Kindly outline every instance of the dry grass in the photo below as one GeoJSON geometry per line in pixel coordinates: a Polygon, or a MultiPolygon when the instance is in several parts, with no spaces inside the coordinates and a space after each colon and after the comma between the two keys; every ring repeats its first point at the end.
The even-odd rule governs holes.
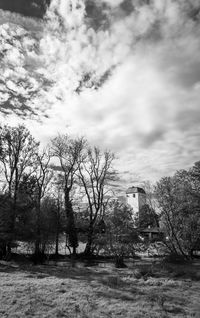
{"type": "Polygon", "coordinates": [[[26,317],[49,318],[61,317],[76,318],[102,318],[106,317],[111,318],[117,317],[130,318],[155,318],[178,317],[182,318],[187,317],[200,317],[200,307],[199,303],[200,287],[200,281],[185,275],[187,272],[198,273],[200,266],[192,269],[182,268],[166,268],[159,266],[154,266],[140,264],[136,265],[131,269],[116,269],[112,266],[87,268],[80,264],[73,268],[67,263],[66,267],[50,266],[26,266],[14,267],[5,265],[0,265],[0,318],[22,318],[26,317]],[[176,271],[181,273],[176,276],[176,271]]]}

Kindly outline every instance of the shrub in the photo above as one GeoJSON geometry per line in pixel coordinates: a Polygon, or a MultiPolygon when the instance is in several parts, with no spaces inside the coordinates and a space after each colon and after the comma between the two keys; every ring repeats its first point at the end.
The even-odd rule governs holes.
{"type": "Polygon", "coordinates": [[[180,264],[184,264],[188,262],[190,260],[188,260],[182,255],[177,254],[173,253],[171,253],[164,258],[164,263],[180,264]]]}

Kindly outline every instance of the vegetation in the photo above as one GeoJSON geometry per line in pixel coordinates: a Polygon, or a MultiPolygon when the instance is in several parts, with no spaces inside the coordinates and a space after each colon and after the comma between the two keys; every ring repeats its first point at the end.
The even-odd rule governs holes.
{"type": "Polygon", "coordinates": [[[113,198],[112,188],[117,179],[117,174],[113,167],[114,155],[109,151],[103,151],[97,147],[91,147],[84,138],[76,139],[66,135],[60,135],[54,138],[46,149],[42,150],[39,144],[24,126],[11,127],[6,125],[1,127],[0,136],[0,161],[1,183],[0,206],[0,297],[1,304],[0,316],[5,317],[97,317],[190,317],[199,317],[200,309],[198,300],[200,273],[199,262],[192,263],[191,259],[200,242],[200,161],[190,169],[177,171],[174,176],[161,178],[154,188],[150,187],[146,204],[142,207],[136,220],[132,216],[132,211],[130,207],[113,198]],[[162,247],[164,243],[166,256],[158,262],[140,260],[135,253],[150,249],[151,239],[143,240],[142,233],[150,227],[159,229],[163,234],[162,247]],[[27,245],[33,256],[22,255],[11,253],[20,241],[27,245]],[[58,253],[64,237],[72,260],[58,253]],[[83,254],[76,254],[79,242],[84,242],[86,247],[83,254]],[[50,266],[40,265],[45,260],[50,266]],[[95,259],[100,260],[98,264],[93,263],[95,259]],[[39,266],[32,266],[32,261],[39,266]]]}
{"type": "Polygon", "coordinates": [[[154,188],[146,182],[147,196],[147,203],[140,209],[137,220],[133,220],[130,207],[112,199],[113,195],[112,188],[117,179],[117,174],[113,167],[115,156],[111,151],[103,151],[96,146],[91,147],[84,138],[73,138],[68,135],[59,135],[53,139],[46,149],[42,150],[39,143],[33,137],[25,126],[21,125],[14,127],[3,125],[0,131],[0,158],[1,184],[0,207],[0,257],[7,260],[11,258],[11,249],[20,241],[28,244],[32,247],[33,258],[35,263],[43,261],[45,254],[49,254],[50,248],[58,258],[59,254],[59,243],[64,234],[66,238],[66,245],[71,255],[76,256],[76,250],[80,241],[85,243],[84,256],[88,258],[98,254],[115,258],[116,267],[124,267],[124,258],[134,256],[136,250],[143,250],[149,247],[150,240],[142,240],[141,235],[149,228],[155,228],[162,234],[164,244],[172,259],[178,256],[187,259],[192,258],[195,250],[199,249],[200,235],[200,162],[195,163],[193,167],[188,170],[178,170],[173,177],[163,177],[154,188]]]}
{"type": "Polygon", "coordinates": [[[135,252],[136,248],[135,245],[139,242],[139,238],[138,233],[134,226],[131,209],[125,205],[114,200],[109,206],[109,213],[105,216],[106,230],[104,235],[100,234],[96,240],[96,242],[100,252],[102,248],[102,250],[105,255],[110,255],[114,257],[116,267],[121,268],[126,267],[124,260],[125,257],[131,257],[135,256],[135,252]]]}
{"type": "Polygon", "coordinates": [[[192,168],[187,171],[183,170],[177,171],[174,176],[162,178],[156,185],[156,197],[158,201],[160,210],[160,215],[162,227],[166,235],[165,244],[169,252],[176,255],[181,255],[185,258],[191,258],[195,249],[199,249],[200,237],[200,179],[199,177],[200,173],[200,162],[197,162],[192,168]]]}
{"type": "Polygon", "coordinates": [[[86,254],[90,256],[92,249],[92,245],[96,228],[100,221],[104,217],[106,205],[107,205],[106,194],[109,194],[110,190],[109,183],[115,180],[115,173],[112,167],[114,156],[110,151],[101,152],[101,151],[98,147],[91,148],[89,146],[79,162],[79,179],[82,186],[85,192],[86,197],[88,204],[88,222],[89,222],[87,234],[86,254]]]}
{"type": "Polygon", "coordinates": [[[70,195],[76,180],[76,174],[82,153],[84,149],[85,142],[83,138],[75,140],[71,139],[68,135],[60,135],[53,139],[51,147],[53,156],[58,159],[60,165],[58,169],[62,171],[62,175],[60,175],[60,181],[62,184],[64,195],[64,200],[66,221],[66,225],[65,229],[66,231],[68,244],[73,248],[73,253],[75,256],[78,243],[73,208],[72,203],[72,199],[70,195]]]}
{"type": "Polygon", "coordinates": [[[84,138],[74,139],[67,135],[59,135],[53,139],[48,147],[41,151],[39,144],[31,135],[29,131],[22,125],[15,127],[11,127],[6,125],[1,127],[0,144],[0,156],[2,184],[0,203],[1,207],[0,216],[0,233],[1,257],[6,258],[11,255],[11,247],[13,243],[19,240],[34,245],[34,258],[36,262],[44,257],[48,245],[55,243],[55,254],[58,255],[59,245],[59,235],[65,233],[66,237],[66,244],[69,250],[75,255],[78,244],[78,238],[76,220],[81,218],[74,211],[76,201],[81,202],[85,198],[86,203],[85,225],[86,223],[85,233],[87,238],[85,254],[89,255],[92,254],[92,247],[95,230],[99,222],[103,217],[105,210],[105,196],[110,190],[109,182],[114,179],[115,173],[112,168],[112,163],[114,159],[114,155],[108,151],[102,152],[97,147],[91,148],[84,138]]]}

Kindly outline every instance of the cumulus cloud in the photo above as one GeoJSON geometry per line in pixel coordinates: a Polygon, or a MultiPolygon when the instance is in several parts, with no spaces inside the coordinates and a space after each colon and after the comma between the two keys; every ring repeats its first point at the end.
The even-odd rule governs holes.
{"type": "MultiPolygon", "coordinates": [[[[52,0],[43,25],[43,30],[37,41],[37,59],[32,50],[32,57],[29,49],[29,59],[34,67],[34,76],[26,77],[40,87],[40,94],[34,96],[33,102],[28,105],[36,111],[44,110],[48,118],[44,119],[39,133],[44,139],[48,138],[47,130],[52,134],[58,131],[64,131],[68,126],[68,131],[75,134],[85,134],[91,142],[112,149],[118,153],[120,158],[118,164],[122,172],[125,161],[127,169],[133,173],[140,174],[142,178],[150,178],[155,179],[163,174],[168,174],[179,168],[187,167],[198,159],[199,139],[200,130],[198,125],[200,117],[199,105],[200,89],[200,59],[199,55],[200,45],[200,1],[172,0],[165,1],[107,0],[102,1],[92,0],[52,0]],[[54,82],[50,89],[44,90],[41,85],[45,79],[49,83],[54,82]]],[[[28,71],[24,64],[19,47],[13,44],[11,57],[7,54],[5,58],[17,60],[22,73],[28,71]]],[[[5,101],[10,91],[15,91],[17,84],[10,75],[4,94],[0,98],[5,101]]],[[[28,88],[20,87],[20,95],[27,94],[28,88]]],[[[30,127],[35,127],[36,123],[30,121],[30,127]]]]}

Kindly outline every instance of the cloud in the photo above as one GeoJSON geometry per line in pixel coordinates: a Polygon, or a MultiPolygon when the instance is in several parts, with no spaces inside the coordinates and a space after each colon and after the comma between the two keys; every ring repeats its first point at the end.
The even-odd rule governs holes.
{"type": "Polygon", "coordinates": [[[123,2],[125,1],[121,0],[104,0],[104,2],[108,4],[112,7],[117,7],[123,2]]]}
{"type": "Polygon", "coordinates": [[[46,8],[50,1],[51,0],[19,0],[15,1],[11,0],[1,0],[0,7],[5,10],[9,10],[12,12],[18,12],[25,15],[30,16],[43,17],[44,13],[45,15],[46,8]]]}
{"type": "MultiPolygon", "coordinates": [[[[98,1],[80,1],[53,0],[43,23],[43,30],[37,40],[37,52],[26,45],[30,63],[30,72],[25,65],[24,58],[25,54],[21,55],[19,47],[11,55],[19,64],[26,79],[33,81],[40,92],[34,96],[33,103],[28,105],[36,112],[44,112],[49,117],[43,119],[41,129],[35,130],[40,124],[29,120],[29,127],[44,140],[58,131],[62,132],[67,130],[74,134],[85,134],[91,142],[112,149],[118,153],[120,158],[118,165],[123,172],[125,163],[131,175],[140,174],[141,178],[155,179],[162,175],[171,173],[177,169],[187,167],[198,159],[199,140],[200,130],[198,125],[200,117],[199,107],[200,87],[200,40],[199,15],[200,1],[173,0],[163,1],[158,0],[144,1],[114,1],[110,0],[98,1]],[[52,85],[44,89],[44,80],[52,85]]],[[[15,90],[16,83],[10,75],[5,96],[0,96],[4,101],[11,90],[15,90]]],[[[28,93],[28,88],[20,87],[20,94],[28,93]]],[[[17,47],[17,41],[12,50],[17,47]]]]}
{"type": "MultiPolygon", "coordinates": [[[[1,68],[0,81],[0,91],[1,111],[8,114],[15,112],[20,116],[24,117],[28,115],[34,115],[38,116],[43,112],[42,107],[38,109],[37,105],[34,106],[36,96],[44,95],[45,90],[51,83],[51,81],[43,77],[42,73],[40,73],[39,68],[42,64],[40,57],[37,53],[38,45],[37,37],[33,35],[32,31],[25,30],[26,28],[10,22],[8,23],[3,23],[0,27],[0,53],[1,59],[0,64],[1,68]]],[[[14,15],[13,14],[14,20],[17,20],[14,15]]],[[[10,15],[6,14],[9,19],[10,15]]]]}

